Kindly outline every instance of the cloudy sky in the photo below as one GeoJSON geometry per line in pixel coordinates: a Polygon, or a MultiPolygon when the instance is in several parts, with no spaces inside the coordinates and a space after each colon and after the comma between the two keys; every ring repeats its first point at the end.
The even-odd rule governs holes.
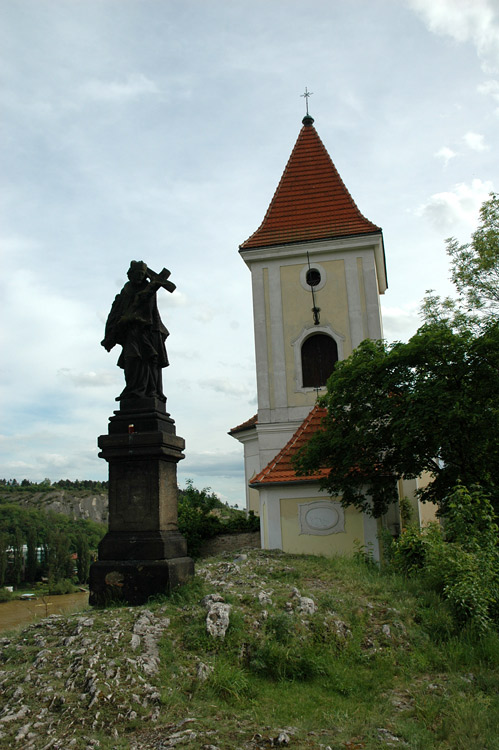
{"type": "Polygon", "coordinates": [[[491,190],[498,190],[499,70],[499,0],[240,0],[3,0],[0,8],[1,92],[1,250],[0,477],[106,479],[108,465],[97,457],[96,438],[105,431],[123,383],[116,348],[109,354],[99,344],[112,300],[123,284],[130,259],[143,259],[154,269],[169,268],[178,291],[158,294],[162,316],[171,334],[167,343],[171,366],[165,372],[166,405],[186,443],[186,458],[179,466],[179,485],[191,477],[197,487],[209,486],[231,504],[243,501],[242,450],[226,431],[256,413],[250,274],[238,253],[238,246],[259,226],[299,133],[305,108],[301,95],[307,86],[316,129],[362,213],[383,228],[390,286],[382,301],[386,339],[405,339],[418,328],[418,307],[427,288],[447,295],[451,290],[444,238],[453,235],[465,242],[476,226],[478,209],[491,190]]]}

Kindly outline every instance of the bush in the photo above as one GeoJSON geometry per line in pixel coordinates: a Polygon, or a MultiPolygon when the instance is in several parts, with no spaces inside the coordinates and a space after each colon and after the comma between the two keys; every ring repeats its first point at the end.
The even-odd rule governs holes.
{"type": "Polygon", "coordinates": [[[308,681],[327,674],[327,667],[322,655],[315,647],[295,642],[281,643],[276,640],[268,640],[252,651],[249,663],[249,670],[264,678],[278,682],[283,681],[308,681]]]}
{"type": "Polygon", "coordinates": [[[414,525],[409,525],[397,540],[394,540],[391,549],[391,561],[396,570],[406,575],[410,575],[423,570],[427,566],[430,550],[434,549],[443,545],[443,539],[440,527],[437,523],[432,523],[422,529],[414,525]]]}
{"type": "Polygon", "coordinates": [[[499,552],[497,536],[498,529],[490,499],[478,488],[468,489],[459,484],[449,499],[444,528],[445,535],[437,524],[431,524],[422,530],[411,526],[393,543],[391,565],[397,570],[408,576],[418,576],[425,587],[443,597],[450,607],[455,623],[480,635],[497,625],[499,612],[499,552]]]}
{"type": "Polygon", "coordinates": [[[203,508],[191,505],[188,500],[179,501],[178,508],[178,527],[181,533],[185,536],[189,553],[194,556],[198,555],[203,540],[211,538],[221,532],[222,525],[218,517],[209,514],[211,513],[203,508]]]}
{"type": "Polygon", "coordinates": [[[214,668],[208,677],[207,684],[213,691],[217,697],[227,701],[236,701],[241,699],[247,695],[250,689],[250,683],[243,669],[223,659],[218,659],[215,663],[214,668]]]}
{"type": "Polygon", "coordinates": [[[227,510],[224,505],[209,488],[198,490],[194,487],[191,480],[187,480],[187,488],[179,491],[178,504],[178,527],[181,533],[185,536],[189,553],[195,557],[199,554],[202,542],[222,533],[250,532],[259,530],[259,520],[251,510],[247,516],[245,512],[233,509],[227,510]],[[221,518],[217,515],[222,511],[230,514],[228,518],[221,518]]]}
{"type": "Polygon", "coordinates": [[[48,584],[48,593],[52,595],[60,595],[72,593],[76,592],[78,589],[74,585],[71,580],[67,579],[63,579],[55,582],[50,580],[48,584]]]}
{"type": "Polygon", "coordinates": [[[4,588],[0,588],[0,602],[5,602],[11,600],[13,596],[11,592],[8,589],[4,588]]]}

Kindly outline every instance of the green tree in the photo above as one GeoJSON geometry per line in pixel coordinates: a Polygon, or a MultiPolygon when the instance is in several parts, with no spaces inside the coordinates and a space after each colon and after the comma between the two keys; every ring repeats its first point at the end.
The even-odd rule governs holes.
{"type": "Polygon", "coordinates": [[[468,331],[453,332],[445,323],[425,324],[407,344],[397,343],[390,346],[381,341],[365,340],[347,361],[339,362],[328,383],[328,392],[321,402],[328,408],[323,429],[315,434],[299,455],[296,466],[300,473],[312,472],[320,467],[329,467],[329,473],[322,486],[332,495],[342,495],[345,506],[351,504],[363,510],[372,510],[375,516],[380,516],[397,497],[396,478],[413,478],[428,470],[435,479],[421,491],[421,499],[437,502],[444,513],[447,496],[459,481],[467,486],[480,485],[493,494],[499,483],[499,325],[492,324],[477,336],[468,331]]]}
{"type": "Polygon", "coordinates": [[[37,550],[38,536],[34,525],[30,523],[27,528],[26,538],[27,544],[26,567],[25,577],[27,581],[34,582],[37,578],[37,550]]]}
{"type": "Polygon", "coordinates": [[[3,587],[5,585],[5,581],[8,561],[7,554],[7,549],[9,545],[8,540],[8,536],[5,532],[0,532],[0,587],[3,587]]]}
{"type": "Polygon", "coordinates": [[[16,526],[14,532],[12,540],[13,554],[13,565],[12,578],[14,585],[18,587],[22,581],[24,568],[23,543],[23,537],[20,528],[16,526]]]}
{"type": "Polygon", "coordinates": [[[454,237],[447,240],[447,251],[452,261],[452,270],[451,277],[457,289],[461,303],[469,311],[479,310],[487,316],[499,314],[499,195],[492,193],[488,201],[483,204],[480,213],[480,225],[473,234],[470,243],[460,245],[454,237]]]}
{"type": "Polygon", "coordinates": [[[48,542],[48,575],[50,583],[55,583],[63,579],[72,577],[73,573],[73,564],[70,555],[70,538],[61,530],[57,529],[50,534],[48,542]]]}
{"type": "Polygon", "coordinates": [[[185,489],[179,489],[179,501],[208,512],[216,508],[224,508],[224,505],[209,486],[200,490],[194,487],[192,479],[187,479],[185,489]]]}
{"type": "Polygon", "coordinates": [[[90,550],[88,540],[85,534],[80,533],[77,542],[77,574],[79,583],[83,584],[88,581],[90,566],[90,550]]]}

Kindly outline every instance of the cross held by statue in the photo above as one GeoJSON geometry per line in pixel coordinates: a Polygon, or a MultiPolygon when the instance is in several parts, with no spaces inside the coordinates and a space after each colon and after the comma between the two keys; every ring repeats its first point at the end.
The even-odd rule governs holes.
{"type": "Polygon", "coordinates": [[[163,268],[159,274],[155,273],[151,268],[147,267],[146,273],[151,283],[158,288],[162,287],[163,288],[171,293],[176,289],[176,285],[172,282],[168,280],[171,273],[167,268],[163,268]]]}

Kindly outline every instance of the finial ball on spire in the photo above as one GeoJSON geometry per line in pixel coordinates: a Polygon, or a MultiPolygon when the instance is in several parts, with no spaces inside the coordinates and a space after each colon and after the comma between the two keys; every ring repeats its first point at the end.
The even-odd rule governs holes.
{"type": "Polygon", "coordinates": [[[303,125],[312,125],[314,121],[314,120],[309,114],[308,105],[308,101],[309,97],[313,94],[313,92],[309,92],[305,86],[305,93],[300,96],[304,98],[305,98],[306,104],[306,116],[304,117],[302,121],[303,125]]]}

